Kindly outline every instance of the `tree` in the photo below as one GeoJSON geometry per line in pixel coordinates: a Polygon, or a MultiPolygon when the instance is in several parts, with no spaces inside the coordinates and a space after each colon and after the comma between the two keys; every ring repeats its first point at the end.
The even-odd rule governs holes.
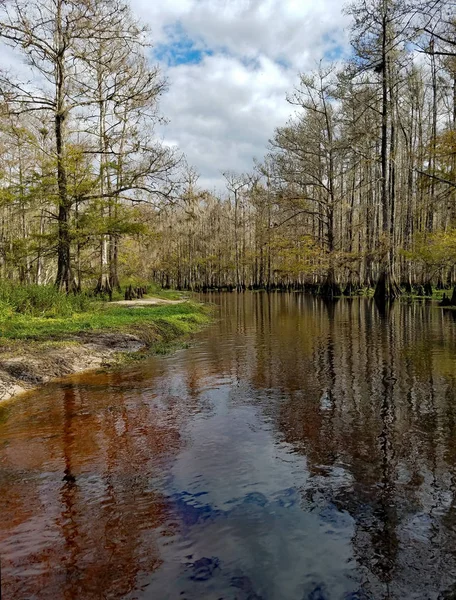
{"type": "MultiPolygon", "coordinates": [[[[83,46],[79,53],[86,67],[86,76],[79,84],[82,93],[91,109],[89,115],[85,115],[91,135],[97,140],[94,154],[98,151],[99,184],[101,220],[113,224],[117,222],[120,190],[128,191],[128,185],[133,190],[146,183],[146,177],[160,177],[160,169],[171,170],[174,165],[172,154],[158,144],[151,144],[144,134],[153,131],[153,127],[160,117],[157,111],[158,99],[166,86],[157,67],[150,67],[144,56],[148,46],[147,30],[138,24],[125,5],[107,6],[104,0],[98,0],[100,12],[105,12],[109,28],[83,46]],[[138,151],[152,156],[151,171],[135,181],[136,172],[128,174],[125,169],[131,156],[135,156],[135,166],[141,165],[137,159],[138,151]]],[[[117,271],[119,232],[118,227],[102,233],[100,244],[100,270],[95,292],[112,294],[112,288],[120,288],[117,271]]]]}
{"type": "Polygon", "coordinates": [[[54,152],[56,163],[58,216],[57,270],[56,285],[68,292],[76,289],[71,264],[70,212],[72,202],[68,195],[67,148],[69,141],[68,121],[72,112],[79,104],[72,81],[78,72],[75,51],[78,43],[89,38],[102,29],[103,25],[90,2],[76,2],[72,0],[8,0],[1,6],[0,19],[0,37],[9,45],[24,54],[32,70],[33,82],[24,83],[18,80],[12,82],[4,75],[1,82],[1,93],[15,114],[37,111],[50,115],[54,124],[54,152]]]}
{"type": "Polygon", "coordinates": [[[235,261],[235,271],[236,275],[235,280],[235,287],[238,292],[245,288],[245,279],[241,275],[240,257],[241,255],[239,231],[241,225],[239,216],[241,208],[240,207],[241,192],[249,183],[248,178],[243,174],[237,174],[233,172],[225,172],[223,175],[226,181],[226,185],[229,192],[233,193],[234,207],[234,239],[235,261]]]}
{"type": "MultiPolygon", "coordinates": [[[[97,200],[105,204],[111,219],[119,201],[153,201],[170,195],[175,185],[169,178],[178,161],[174,153],[155,140],[153,127],[159,117],[157,111],[157,99],[165,87],[156,67],[150,69],[144,55],[148,43],[143,29],[139,27],[122,1],[92,0],[77,1],[71,0],[7,0],[1,8],[0,35],[8,44],[25,55],[31,68],[32,80],[24,83],[18,80],[11,82],[5,73],[1,81],[1,92],[11,114],[22,115],[37,112],[52,120],[56,179],[55,199],[57,207],[57,267],[56,286],[69,292],[77,289],[72,266],[72,214],[74,206],[97,200]],[[91,158],[98,160],[98,179],[91,190],[87,189],[76,197],[68,193],[68,149],[71,144],[79,144],[79,136],[85,136],[85,150],[91,158]],[[89,125],[95,114],[98,123],[94,129],[89,125]]],[[[114,269],[108,269],[108,255],[116,255],[113,231],[102,234],[99,282],[96,289],[109,292],[113,284],[118,285],[114,269]]]]}
{"type": "Polygon", "coordinates": [[[309,76],[301,75],[299,87],[288,99],[291,104],[299,108],[299,114],[286,127],[278,129],[271,145],[275,153],[276,175],[281,182],[280,205],[287,210],[286,222],[300,215],[307,215],[317,223],[317,231],[313,234],[321,243],[329,258],[326,278],[321,290],[322,294],[331,297],[340,295],[341,291],[336,279],[335,269],[336,229],[335,217],[337,205],[342,199],[340,179],[343,168],[341,160],[342,148],[339,137],[339,116],[334,104],[338,95],[336,72],[333,66],[325,68],[321,66],[319,71],[309,76]]]}
{"type": "Polygon", "coordinates": [[[374,296],[380,301],[393,300],[401,293],[395,278],[395,259],[394,242],[396,191],[396,169],[395,158],[397,147],[396,97],[398,87],[398,79],[400,67],[399,54],[404,51],[404,35],[406,30],[408,14],[406,5],[400,0],[361,0],[348,6],[348,12],[354,19],[352,43],[355,50],[354,75],[371,70],[378,74],[380,86],[381,126],[381,185],[380,200],[382,208],[382,257],[379,275],[374,296]]]}

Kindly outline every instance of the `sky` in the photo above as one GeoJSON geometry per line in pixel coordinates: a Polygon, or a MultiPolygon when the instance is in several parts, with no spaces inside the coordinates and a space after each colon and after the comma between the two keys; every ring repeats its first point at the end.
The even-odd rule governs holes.
{"type": "Polygon", "coordinates": [[[348,52],[348,32],[349,18],[343,14],[344,0],[130,0],[133,11],[142,22],[149,25],[154,46],[151,52],[151,61],[159,63],[168,83],[168,89],[161,102],[162,112],[169,122],[160,133],[167,144],[176,145],[185,153],[188,163],[200,173],[199,185],[209,190],[222,188],[222,171],[248,172],[253,168],[253,158],[261,160],[276,127],[285,123],[294,110],[286,101],[286,95],[298,84],[299,73],[314,70],[321,59],[334,61],[348,52]]]}
{"type": "MultiPolygon", "coordinates": [[[[149,26],[153,45],[150,54],[151,63],[159,64],[169,86],[161,101],[161,111],[168,123],[157,132],[167,144],[178,147],[185,155],[189,164],[200,174],[199,185],[205,189],[220,191],[224,188],[223,171],[250,172],[256,159],[261,161],[276,127],[285,124],[294,109],[286,101],[286,92],[292,92],[299,82],[299,74],[315,70],[321,60],[338,60],[349,53],[348,28],[351,20],[342,11],[347,0],[130,0],[132,10],[140,22],[149,26]]],[[[24,70],[23,57],[1,44],[2,62],[18,74],[24,70]]]]}

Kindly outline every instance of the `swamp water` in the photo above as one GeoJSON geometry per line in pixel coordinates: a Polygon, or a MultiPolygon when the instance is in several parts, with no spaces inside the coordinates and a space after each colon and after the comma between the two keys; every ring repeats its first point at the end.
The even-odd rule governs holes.
{"type": "Polygon", "coordinates": [[[216,322],[197,336],[192,347],[171,356],[152,358],[117,372],[76,376],[0,406],[0,548],[3,600],[43,599],[260,600],[456,599],[456,314],[427,305],[396,303],[389,313],[381,314],[370,299],[341,300],[331,304],[300,294],[213,295],[205,298],[219,305],[216,322]]]}

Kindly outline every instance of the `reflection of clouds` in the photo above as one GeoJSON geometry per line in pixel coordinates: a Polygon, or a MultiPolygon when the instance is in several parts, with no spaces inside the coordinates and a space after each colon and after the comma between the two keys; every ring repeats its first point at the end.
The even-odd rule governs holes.
{"type": "Polygon", "coordinates": [[[175,510],[184,525],[176,541],[161,549],[166,564],[154,578],[149,597],[153,598],[155,593],[168,588],[171,582],[176,582],[169,594],[163,598],[173,598],[184,591],[192,598],[210,597],[209,591],[216,597],[236,597],[225,595],[235,577],[244,577],[250,584],[251,591],[261,598],[307,598],[318,588],[331,590],[329,597],[341,598],[359,589],[360,581],[352,569],[350,540],[353,532],[353,521],[348,515],[341,513],[333,504],[312,512],[302,511],[300,493],[295,489],[279,490],[269,498],[258,492],[248,493],[232,502],[232,506],[220,511],[189,494],[173,496],[175,510]],[[188,561],[200,561],[208,557],[215,557],[218,565],[205,585],[188,582],[188,561]],[[187,542],[181,554],[178,552],[184,538],[187,542]]]}
{"type": "Polygon", "coordinates": [[[226,387],[213,394],[213,413],[193,420],[189,425],[187,431],[189,441],[172,467],[173,485],[177,490],[185,490],[192,494],[197,494],[204,490],[207,494],[205,501],[215,508],[225,509],[225,505],[245,496],[247,490],[252,490],[268,498],[279,490],[304,486],[307,479],[306,461],[303,457],[293,458],[287,445],[277,445],[273,434],[262,420],[260,410],[250,406],[231,406],[231,388],[226,387]],[[198,474],[194,480],[189,478],[188,473],[198,474]]]}
{"type": "MultiPolygon", "coordinates": [[[[225,464],[226,456],[234,457],[227,471],[234,473],[234,483],[220,475],[202,479],[201,489],[208,488],[214,510],[224,510],[224,497],[243,498],[243,470],[251,472],[251,489],[257,489],[258,480],[279,480],[277,489],[287,489],[287,479],[278,463],[296,465],[296,453],[301,454],[301,471],[307,475],[300,488],[303,510],[315,511],[317,507],[334,506],[341,515],[348,511],[355,526],[351,542],[357,571],[367,581],[364,590],[372,597],[381,597],[387,584],[392,598],[412,594],[437,599],[438,589],[450,586],[455,559],[449,549],[453,542],[453,473],[456,457],[454,379],[441,369],[441,355],[455,359],[455,326],[427,308],[397,305],[383,322],[370,301],[341,302],[326,313],[323,303],[307,297],[273,296],[254,299],[221,297],[223,323],[193,351],[195,362],[203,355],[206,371],[229,373],[235,383],[214,396],[212,417],[225,409],[220,421],[211,417],[209,429],[221,433],[213,438],[214,464],[225,464]],[[444,565],[439,572],[434,569],[435,558],[444,565]],[[236,306],[243,301],[248,317],[236,306]],[[413,536],[411,522],[418,528],[413,536]],[[231,449],[225,439],[234,441],[231,449]]],[[[210,473],[211,451],[188,457],[181,471],[191,471],[193,459],[203,473],[210,473]]],[[[190,439],[205,439],[204,426],[192,421],[190,439]]],[[[268,498],[271,490],[266,486],[261,492],[268,498]]]]}
{"type": "Polygon", "coordinates": [[[209,597],[225,596],[226,590],[232,588],[233,598],[240,592],[232,582],[241,580],[248,591],[239,597],[276,598],[305,598],[320,586],[325,587],[338,597],[358,589],[359,582],[352,572],[350,540],[353,534],[353,520],[330,503],[314,506],[312,511],[302,511],[302,490],[309,484],[305,458],[295,454],[288,444],[278,444],[274,433],[264,421],[260,409],[233,403],[232,388],[226,385],[212,394],[213,413],[198,416],[187,426],[186,435],[189,441],[174,462],[169,488],[174,517],[182,524],[174,542],[161,549],[165,558],[169,554],[170,567],[164,566],[153,583],[149,597],[177,581],[168,598],[185,591],[190,598],[209,597]],[[189,583],[188,564],[189,552],[195,562],[215,556],[217,564],[206,583],[189,583]],[[183,543],[184,549],[180,555],[178,550],[183,543]]]}
{"type": "Polygon", "coordinates": [[[300,295],[226,295],[220,297],[222,318],[200,335],[192,348],[172,356],[136,365],[120,373],[84,375],[73,379],[74,384],[55,385],[4,410],[0,432],[0,512],[0,544],[10,597],[32,589],[49,590],[49,598],[76,578],[87,599],[96,598],[100,579],[111,597],[175,599],[181,593],[189,599],[261,600],[412,598],[451,598],[456,562],[454,552],[456,540],[456,420],[455,375],[441,369],[440,359],[456,357],[456,324],[437,311],[398,304],[382,322],[372,302],[361,300],[337,303],[330,311],[320,300],[300,295]]]}

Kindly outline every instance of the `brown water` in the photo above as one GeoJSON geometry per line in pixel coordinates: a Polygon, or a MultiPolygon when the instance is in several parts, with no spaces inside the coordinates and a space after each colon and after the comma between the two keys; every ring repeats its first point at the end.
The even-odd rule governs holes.
{"type": "Polygon", "coordinates": [[[452,313],[428,306],[396,304],[390,313],[381,315],[370,300],[343,300],[333,305],[302,295],[236,294],[210,297],[220,305],[220,320],[197,337],[194,346],[169,357],[152,359],[116,373],[79,376],[0,406],[0,547],[4,599],[146,599],[305,600],[389,598],[456,599],[456,323],[452,313]]]}

